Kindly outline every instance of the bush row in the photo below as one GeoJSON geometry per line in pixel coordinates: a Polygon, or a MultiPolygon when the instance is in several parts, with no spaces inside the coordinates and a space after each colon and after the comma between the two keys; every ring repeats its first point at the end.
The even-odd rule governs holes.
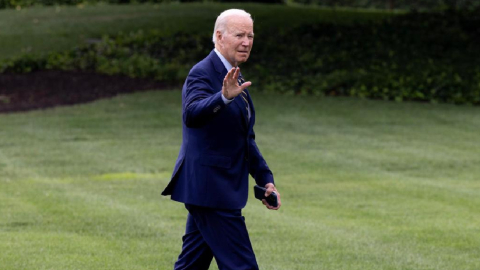
{"type": "MultiPolygon", "coordinates": [[[[393,17],[385,21],[346,25],[326,23],[278,29],[272,26],[256,27],[256,39],[250,60],[242,66],[244,76],[253,82],[255,90],[293,94],[353,96],[391,100],[415,100],[464,104],[480,104],[480,34],[480,18],[472,15],[451,13],[420,14],[416,13],[393,17]]],[[[213,47],[210,36],[179,33],[166,37],[157,31],[122,34],[115,37],[106,37],[97,44],[85,45],[70,51],[39,56],[28,55],[7,61],[0,65],[0,72],[27,72],[44,69],[87,70],[110,74],[124,74],[132,77],[151,78],[168,82],[182,83],[190,68],[209,53],[213,47]]]]}
{"type": "Polygon", "coordinates": [[[179,33],[165,38],[157,31],[144,32],[140,31],[111,37],[105,36],[99,43],[83,45],[75,49],[63,52],[54,52],[43,55],[26,55],[4,61],[0,66],[0,73],[26,73],[34,71],[49,69],[62,70],[76,70],[93,71],[105,74],[122,74],[134,78],[148,78],[168,82],[178,82],[187,75],[193,63],[205,56],[211,49],[212,45],[206,36],[198,36],[179,33]]]}
{"type": "Polygon", "coordinates": [[[12,8],[20,6],[21,7],[27,7],[35,5],[74,5],[84,3],[94,3],[103,2],[115,4],[136,3],[144,3],[149,2],[153,3],[172,2],[168,0],[0,0],[0,9],[7,8],[12,8]]]}
{"type": "Polygon", "coordinates": [[[282,33],[273,31],[266,39],[261,38],[256,45],[263,52],[253,55],[251,61],[266,69],[261,81],[265,83],[265,88],[273,91],[336,95],[345,95],[394,100],[419,100],[435,102],[463,103],[480,104],[480,36],[478,30],[480,26],[480,18],[474,14],[449,12],[447,13],[423,14],[415,13],[391,18],[380,23],[368,23],[360,25],[343,25],[327,24],[305,25],[282,33]],[[267,72],[272,69],[276,70],[275,75],[267,72]],[[273,65],[270,59],[274,59],[273,65]]]}
{"type": "Polygon", "coordinates": [[[347,7],[366,8],[389,9],[423,10],[421,9],[433,10],[456,9],[472,9],[480,6],[479,1],[473,0],[465,0],[461,1],[453,0],[289,0],[293,2],[303,4],[311,4],[332,7],[347,7]]]}
{"type": "MultiPolygon", "coordinates": [[[[159,3],[182,2],[206,2],[202,0],[0,0],[0,9],[8,8],[23,7],[29,7],[35,5],[44,5],[48,6],[53,5],[75,5],[84,3],[88,3],[92,4],[101,2],[105,3],[116,4],[144,3],[159,3]]],[[[249,2],[270,3],[284,3],[283,0],[249,0],[249,2]]],[[[242,1],[236,0],[209,0],[209,2],[240,2],[242,1]]]]}
{"type": "MultiPolygon", "coordinates": [[[[332,7],[376,8],[379,9],[427,9],[431,10],[436,9],[445,9],[452,8],[467,9],[478,8],[480,5],[479,1],[471,0],[458,1],[452,0],[248,0],[248,2],[270,3],[283,4],[281,3],[292,2],[302,4],[311,4],[332,7]]],[[[243,2],[239,0],[0,0],[0,8],[25,7],[36,5],[74,5],[82,3],[92,3],[105,2],[115,4],[138,3],[144,3],[148,2],[153,3],[178,2],[243,2]]]]}

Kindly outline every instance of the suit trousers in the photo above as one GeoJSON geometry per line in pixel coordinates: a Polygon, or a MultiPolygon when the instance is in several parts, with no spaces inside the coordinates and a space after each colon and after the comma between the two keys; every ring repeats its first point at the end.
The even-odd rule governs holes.
{"type": "Polygon", "coordinates": [[[241,209],[235,210],[216,209],[185,204],[186,209],[189,211],[186,224],[186,231],[183,237],[183,244],[182,251],[175,265],[174,270],[207,270],[214,256],[220,270],[258,270],[258,266],[256,260],[247,230],[244,217],[241,214],[241,209]]]}

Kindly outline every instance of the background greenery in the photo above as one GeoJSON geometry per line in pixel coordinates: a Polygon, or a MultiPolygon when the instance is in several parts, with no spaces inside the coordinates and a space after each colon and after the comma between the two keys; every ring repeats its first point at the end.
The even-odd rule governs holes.
{"type": "MultiPolygon", "coordinates": [[[[474,0],[248,0],[242,2],[253,2],[269,4],[300,4],[315,5],[331,7],[345,7],[379,9],[403,9],[414,10],[425,9],[429,10],[456,9],[473,9],[479,7],[480,3],[474,0]]],[[[241,2],[237,0],[0,0],[0,8],[16,8],[29,7],[35,5],[42,5],[46,6],[53,5],[77,5],[102,3],[121,4],[144,3],[159,3],[214,2],[241,2]]]]}
{"type": "MultiPolygon", "coordinates": [[[[475,11],[452,11],[428,13],[412,13],[395,15],[377,12],[363,13],[329,10],[320,10],[282,6],[267,6],[249,4],[245,6],[255,16],[257,37],[251,59],[243,67],[251,73],[243,74],[261,89],[268,92],[297,94],[354,96],[390,100],[414,100],[463,104],[480,104],[480,38],[477,31],[480,27],[480,20],[475,11]]],[[[157,20],[166,24],[155,29],[150,23],[140,31],[133,31],[106,36],[101,40],[89,39],[90,43],[73,49],[45,54],[23,54],[18,58],[11,58],[0,63],[0,72],[28,72],[45,69],[84,70],[110,74],[124,74],[132,77],[151,78],[167,82],[182,83],[191,66],[212,49],[211,31],[204,30],[211,28],[217,13],[216,4],[196,4],[184,9],[183,6],[155,5],[163,15],[170,9],[172,14],[157,20]],[[194,11],[197,15],[185,20],[189,13],[194,11]],[[201,16],[210,20],[200,19],[198,23],[194,19],[201,16]],[[173,18],[173,14],[184,16],[173,18]]],[[[55,25],[60,21],[51,19],[46,22],[55,25]]],[[[76,14],[71,9],[62,12],[76,14]]],[[[95,7],[96,13],[103,8],[95,7]]],[[[139,26],[146,21],[139,20],[139,26]]]]}
{"type": "MultiPolygon", "coordinates": [[[[281,211],[269,211],[251,196],[244,213],[261,269],[383,269],[478,269],[480,265],[480,214],[479,210],[480,140],[480,115],[475,107],[374,101],[345,98],[323,98],[276,96],[258,93],[252,88],[258,119],[256,130],[258,144],[275,175],[283,204],[281,211]]],[[[181,98],[178,91],[161,91],[134,94],[84,105],[26,113],[0,116],[0,244],[2,269],[171,269],[180,249],[186,214],[182,205],[159,195],[168,181],[181,143],[181,98]]]]}
{"type": "MultiPolygon", "coordinates": [[[[178,3],[201,2],[239,2],[241,1],[223,0],[0,0],[0,8],[15,8],[20,9],[23,7],[39,6],[64,5],[75,5],[96,4],[100,3],[119,4],[127,4],[150,3],[178,3]]],[[[269,4],[282,4],[286,2],[283,0],[250,0],[242,2],[253,2],[269,4]]]]}
{"type": "MultiPolygon", "coordinates": [[[[256,125],[257,142],[274,173],[284,204],[279,212],[268,211],[252,197],[244,211],[253,244],[261,269],[480,269],[479,154],[480,115],[478,107],[406,102],[402,103],[339,97],[324,97],[315,93],[340,94],[349,88],[339,85],[326,92],[323,83],[360,75],[348,69],[365,62],[370,68],[378,59],[392,63],[414,59],[411,71],[392,68],[393,76],[417,76],[426,83],[423,70],[451,68],[460,75],[459,89],[464,89],[463,82],[472,83],[477,73],[466,69],[477,62],[473,31],[476,27],[474,17],[444,13],[398,16],[394,13],[318,9],[313,7],[272,6],[251,4],[234,4],[254,14],[258,31],[251,60],[243,70],[254,83],[250,90],[258,117],[256,125]],[[320,77],[310,82],[295,81],[300,77],[284,69],[288,60],[318,68],[320,77]],[[262,65],[279,65],[278,90],[269,87],[260,74],[262,65]],[[310,86],[309,95],[288,95],[290,80],[310,86]],[[270,63],[261,53],[282,52],[284,60],[270,63]],[[390,55],[384,46],[392,40],[400,54],[390,55]],[[356,48],[366,55],[350,54],[356,48]],[[426,53],[433,62],[424,62],[426,53]],[[301,44],[312,45],[307,51],[301,44]],[[270,45],[261,40],[276,41],[270,45]],[[437,36],[443,30],[444,38],[437,36]]],[[[171,269],[180,249],[186,214],[183,206],[159,195],[168,181],[180,146],[181,122],[180,91],[162,91],[131,94],[89,104],[24,113],[0,115],[0,269],[171,269]]],[[[89,68],[138,76],[143,73],[127,69],[126,63],[155,63],[170,80],[179,79],[186,70],[191,55],[170,55],[172,46],[179,43],[199,55],[207,49],[215,16],[231,4],[101,5],[36,7],[18,10],[0,10],[0,53],[2,71],[27,72],[37,68],[89,68]],[[153,53],[167,53],[167,58],[141,58],[153,53]]],[[[373,73],[376,82],[385,72],[381,65],[373,73]]],[[[448,69],[446,79],[436,81],[452,85],[448,69]]]]}
{"type": "Polygon", "coordinates": [[[480,3],[474,0],[291,0],[291,2],[304,4],[317,5],[332,7],[343,7],[366,8],[386,9],[390,10],[395,9],[420,10],[432,10],[455,9],[473,9],[479,7],[480,3]]]}
{"type": "Polygon", "coordinates": [[[280,29],[292,25],[317,22],[328,22],[346,24],[371,20],[376,20],[391,16],[391,13],[386,13],[370,11],[363,12],[345,11],[338,12],[327,9],[321,9],[306,7],[290,7],[274,5],[243,4],[194,4],[171,4],[167,5],[153,4],[109,5],[101,4],[93,6],[89,5],[81,6],[34,7],[20,10],[0,10],[0,26],[2,30],[0,34],[0,60],[18,57],[26,53],[39,54],[47,52],[57,52],[71,49],[83,44],[101,39],[103,35],[115,36],[121,33],[127,34],[141,30],[145,32],[154,30],[166,35],[171,35],[180,31],[191,34],[195,33],[210,37],[213,31],[213,25],[218,14],[228,8],[235,6],[249,10],[255,16],[256,26],[265,25],[276,26],[280,29]],[[273,16],[278,13],[282,16],[273,16]]]}

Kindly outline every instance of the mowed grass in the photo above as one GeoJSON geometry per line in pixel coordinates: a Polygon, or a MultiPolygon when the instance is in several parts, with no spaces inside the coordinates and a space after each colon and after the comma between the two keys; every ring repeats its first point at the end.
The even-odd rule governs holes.
{"type": "MultiPolygon", "coordinates": [[[[274,173],[283,203],[280,211],[269,211],[251,196],[244,214],[261,269],[480,269],[480,120],[479,107],[402,103],[353,99],[275,96],[256,93],[252,86],[257,115],[257,142],[274,173]]],[[[76,106],[0,116],[0,269],[171,269],[180,250],[186,215],[186,211],[182,205],[160,195],[170,176],[181,142],[181,100],[179,91],[138,93],[76,106]]]]}
{"type": "Polygon", "coordinates": [[[216,3],[197,4],[164,4],[110,5],[103,4],[95,5],[45,7],[35,7],[18,10],[0,10],[0,60],[18,56],[27,53],[40,53],[66,50],[82,44],[91,39],[98,39],[105,35],[115,35],[121,32],[159,30],[166,35],[180,31],[187,32],[203,33],[211,35],[216,17],[224,10],[230,8],[243,8],[250,12],[255,19],[256,27],[267,27],[273,31],[277,31],[285,26],[307,22],[334,22],[343,24],[368,20],[378,20],[392,15],[391,13],[374,11],[357,12],[353,10],[340,10],[322,9],[311,7],[298,7],[241,3],[220,4],[216,3]]]}

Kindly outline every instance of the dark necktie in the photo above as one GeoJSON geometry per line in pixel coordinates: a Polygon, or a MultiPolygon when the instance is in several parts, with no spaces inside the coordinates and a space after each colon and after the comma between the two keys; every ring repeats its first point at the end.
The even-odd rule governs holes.
{"type": "MultiPolygon", "coordinates": [[[[246,109],[247,113],[247,118],[249,121],[250,115],[250,110],[247,95],[247,94],[244,89],[240,95],[242,98],[245,104],[246,109]]],[[[242,85],[245,81],[241,75],[241,73],[238,78],[238,81],[239,85],[242,85]]]]}

